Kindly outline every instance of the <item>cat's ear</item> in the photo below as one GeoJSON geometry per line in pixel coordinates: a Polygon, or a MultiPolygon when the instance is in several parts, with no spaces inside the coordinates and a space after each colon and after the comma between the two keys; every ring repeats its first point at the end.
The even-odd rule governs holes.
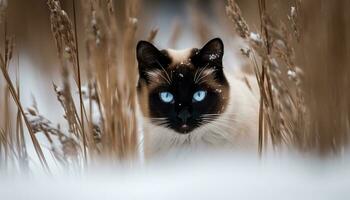
{"type": "Polygon", "coordinates": [[[139,41],[136,48],[137,59],[140,64],[148,64],[153,63],[157,61],[159,56],[160,56],[160,51],[152,44],[146,41],[139,41]]]}
{"type": "Polygon", "coordinates": [[[143,79],[147,80],[148,79],[147,72],[149,72],[155,69],[161,69],[167,67],[169,63],[169,59],[165,54],[165,53],[159,50],[152,44],[146,41],[139,41],[136,47],[136,52],[138,64],[140,78],[143,79]]]}
{"type": "Polygon", "coordinates": [[[137,62],[138,60],[139,67],[141,71],[145,71],[150,70],[153,68],[159,68],[161,64],[162,65],[165,65],[167,60],[166,56],[152,44],[146,41],[139,41],[136,48],[137,62]]]}
{"type": "Polygon", "coordinates": [[[218,64],[222,64],[222,60],[224,52],[224,46],[222,40],[219,38],[215,38],[209,41],[199,50],[198,55],[201,62],[206,63],[210,62],[218,64]]]}

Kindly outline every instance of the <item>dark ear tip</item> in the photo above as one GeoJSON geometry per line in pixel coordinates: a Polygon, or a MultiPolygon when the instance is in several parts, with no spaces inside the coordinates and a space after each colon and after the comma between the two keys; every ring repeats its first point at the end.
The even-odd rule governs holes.
{"type": "Polygon", "coordinates": [[[136,53],[138,58],[142,57],[142,53],[143,54],[146,52],[151,52],[157,50],[157,48],[151,43],[147,41],[142,40],[138,41],[138,42],[136,46],[136,53]]]}
{"type": "Polygon", "coordinates": [[[224,46],[222,39],[219,37],[215,37],[217,38],[214,38],[207,42],[209,43],[206,44],[213,43],[220,46],[223,50],[224,46]]]}
{"type": "Polygon", "coordinates": [[[217,37],[208,41],[201,50],[201,52],[209,54],[210,53],[217,53],[222,56],[223,56],[224,52],[224,45],[222,39],[218,37],[217,37]]]}
{"type": "Polygon", "coordinates": [[[136,57],[139,62],[148,63],[146,62],[151,62],[160,58],[161,55],[159,50],[151,43],[147,41],[141,40],[137,42],[136,49],[136,57]]]}
{"type": "Polygon", "coordinates": [[[219,37],[215,37],[217,38],[214,38],[210,41],[215,41],[221,43],[223,43],[222,39],[219,37]]]}
{"type": "Polygon", "coordinates": [[[138,41],[136,48],[137,49],[139,49],[144,46],[150,45],[150,43],[146,41],[142,40],[138,41]]]}

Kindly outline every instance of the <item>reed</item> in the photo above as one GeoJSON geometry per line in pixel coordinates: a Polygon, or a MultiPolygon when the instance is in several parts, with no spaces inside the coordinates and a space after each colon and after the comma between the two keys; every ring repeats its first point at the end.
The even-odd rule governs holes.
{"type": "Polygon", "coordinates": [[[137,26],[137,21],[136,17],[138,1],[122,2],[123,14],[114,13],[114,5],[113,1],[102,2],[98,1],[80,1],[82,17],[84,21],[85,33],[78,34],[77,29],[76,4],[73,0],[73,21],[62,8],[58,0],[49,0],[48,3],[51,15],[51,27],[62,68],[63,85],[62,90],[55,86],[57,97],[65,112],[65,117],[69,126],[70,137],[74,136],[71,143],[78,151],[77,158],[84,158],[86,164],[100,157],[107,157],[110,162],[136,159],[137,151],[136,100],[136,64],[134,60],[135,33],[137,26]],[[69,77],[72,70],[79,93],[80,116],[72,94],[69,77]],[[78,39],[85,41],[87,60],[87,66],[81,66],[79,59],[78,39]],[[84,68],[87,73],[87,86],[83,92],[81,72],[84,68]],[[89,110],[85,109],[84,100],[89,110]],[[87,126],[83,125],[86,120],[87,126]],[[99,108],[94,111],[94,107],[99,108]]]}
{"type": "MultiPolygon", "coordinates": [[[[8,70],[9,63],[12,57],[13,50],[8,39],[5,34],[5,55],[0,55],[0,67],[1,71],[6,83],[6,87],[5,91],[9,91],[12,98],[17,107],[19,113],[17,119],[17,128],[18,126],[17,133],[17,149],[20,153],[24,144],[23,141],[23,136],[20,128],[22,121],[21,123],[22,117],[27,128],[34,147],[40,161],[44,168],[49,172],[49,168],[48,166],[40,145],[30,124],[30,122],[25,113],[25,111],[20,101],[19,89],[15,85],[12,81],[9,75],[8,70]]],[[[6,159],[8,152],[10,148],[14,148],[12,133],[11,133],[8,127],[6,129],[1,131],[2,139],[2,144],[4,144],[5,154],[6,159]]],[[[9,119],[10,115],[9,116],[9,111],[5,111],[5,119],[9,119]]],[[[7,121],[5,126],[9,127],[9,121],[7,121]]],[[[4,105],[8,107],[5,109],[9,109],[7,104],[4,105]]],[[[17,153],[12,152],[14,156],[17,153]]],[[[5,27],[5,31],[6,33],[6,25],[5,27]]],[[[7,99],[4,101],[7,102],[7,99]]]]}
{"type": "MultiPolygon", "coordinates": [[[[324,25],[317,23],[311,24],[310,20],[315,20],[311,13],[316,14],[323,13],[319,4],[314,1],[306,3],[296,0],[289,9],[290,13],[284,14],[284,20],[273,20],[279,17],[273,16],[268,8],[270,5],[264,0],[258,0],[259,9],[260,33],[250,32],[248,25],[244,19],[237,3],[233,0],[229,0],[226,8],[227,14],[240,37],[244,39],[249,46],[248,49],[242,49],[243,53],[251,59],[260,89],[259,132],[259,151],[262,155],[263,147],[271,143],[273,147],[290,146],[302,151],[313,152],[324,154],[339,152],[343,152],[348,142],[349,128],[349,110],[348,106],[349,98],[344,87],[348,82],[350,74],[345,64],[350,61],[345,57],[349,53],[347,40],[345,36],[348,28],[345,24],[345,16],[337,13],[336,8],[347,3],[324,3],[329,6],[325,15],[334,16],[339,24],[334,25],[344,37],[340,38],[335,36],[333,32],[326,32],[322,29],[324,25]],[[322,64],[318,63],[320,59],[316,54],[319,50],[309,48],[316,41],[322,41],[321,38],[312,38],[316,35],[321,36],[327,43],[322,50],[325,59],[322,64]],[[332,64],[344,73],[338,75],[334,70],[330,74],[328,69],[333,69],[332,64]],[[325,88],[333,87],[326,91],[318,87],[323,84],[325,88]],[[340,77],[342,81],[334,81],[340,77]],[[344,44],[344,46],[340,47],[340,43],[344,44]],[[338,52],[334,58],[334,52],[338,52]],[[314,32],[316,30],[322,32],[314,32]]],[[[325,26],[331,26],[331,22],[327,22],[325,26]]],[[[329,19],[333,17],[322,16],[329,19]]]]}

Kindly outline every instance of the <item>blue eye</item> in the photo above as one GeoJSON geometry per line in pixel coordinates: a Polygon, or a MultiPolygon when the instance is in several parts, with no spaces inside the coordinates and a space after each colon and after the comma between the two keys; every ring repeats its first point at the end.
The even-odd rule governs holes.
{"type": "Polygon", "coordinates": [[[203,101],[206,96],[206,94],[207,92],[203,90],[198,90],[200,91],[195,92],[193,96],[193,101],[198,102],[203,101]]]}
{"type": "Polygon", "coordinates": [[[174,98],[172,94],[169,92],[161,92],[159,93],[160,97],[160,98],[163,102],[168,103],[172,102],[174,98]]]}

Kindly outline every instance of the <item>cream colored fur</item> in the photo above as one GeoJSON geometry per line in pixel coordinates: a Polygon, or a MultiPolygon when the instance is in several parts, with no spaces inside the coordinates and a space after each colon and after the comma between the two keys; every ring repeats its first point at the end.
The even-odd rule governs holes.
{"type": "MultiPolygon", "coordinates": [[[[218,149],[225,148],[241,150],[257,150],[258,132],[258,110],[259,100],[258,89],[255,77],[243,74],[240,70],[233,71],[225,70],[225,74],[230,86],[230,94],[229,104],[224,112],[214,121],[201,126],[190,133],[182,135],[170,129],[155,125],[151,123],[148,118],[142,117],[143,128],[143,146],[146,157],[165,154],[169,152],[172,152],[177,149],[187,149],[195,151],[211,148],[218,149]]],[[[171,51],[172,56],[177,52],[171,51]]],[[[186,58],[186,56],[181,56],[182,58],[186,58]]],[[[176,60],[180,62],[182,60],[176,60]]]]}

